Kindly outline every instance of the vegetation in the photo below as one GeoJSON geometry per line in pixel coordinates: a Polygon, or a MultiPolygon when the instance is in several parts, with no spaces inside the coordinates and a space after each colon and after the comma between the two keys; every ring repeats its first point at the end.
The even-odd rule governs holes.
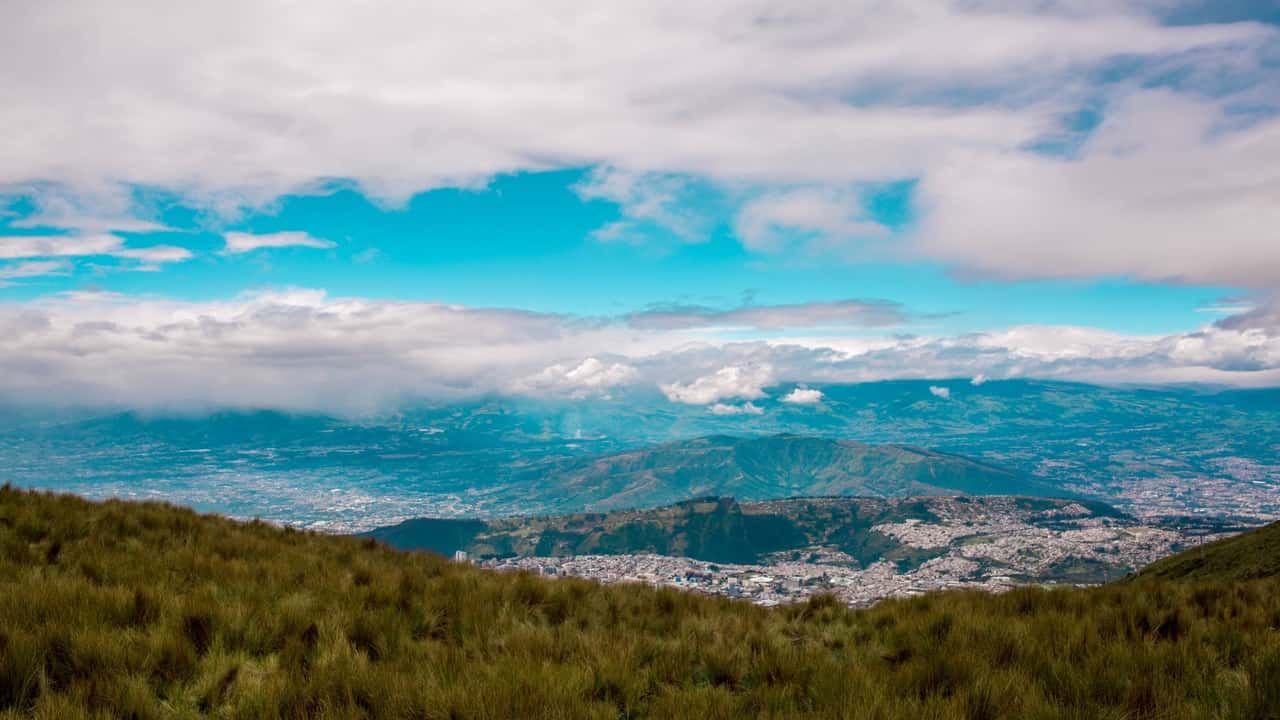
{"type": "Polygon", "coordinates": [[[488,573],[426,554],[403,554],[367,539],[327,536],[211,517],[156,503],[91,503],[71,497],[0,489],[0,719],[93,717],[398,718],[841,717],[874,718],[1280,718],[1280,586],[1274,576],[1245,580],[1198,577],[1183,582],[1148,576],[1090,590],[1025,588],[1002,595],[947,593],[882,603],[869,610],[849,611],[827,596],[776,610],[666,590],[488,573]]]}
{"type": "Polygon", "coordinates": [[[1280,576],[1280,523],[1274,523],[1265,527],[1211,543],[1154,563],[1146,568],[1141,574],[1146,577],[1186,580],[1246,580],[1280,576]]]}
{"type": "MultiPolygon", "coordinates": [[[[370,531],[365,534],[398,549],[431,551],[448,557],[462,549],[474,558],[653,553],[723,563],[756,563],[769,553],[836,547],[864,566],[882,560],[907,563],[924,561],[919,550],[872,529],[877,524],[909,520],[938,521],[933,510],[940,497],[917,498],[798,498],[743,504],[731,497],[705,497],[656,508],[538,517],[519,516],[490,520],[427,518],[414,519],[370,531]]],[[[1072,505],[1086,509],[1091,517],[1120,517],[1119,512],[1103,503],[1046,498],[961,496],[963,501],[977,507],[999,505],[1004,513],[1016,513],[1044,527],[1057,527],[1054,517],[1030,517],[1072,505]]]]}
{"type": "Polygon", "coordinates": [[[806,496],[849,496],[902,497],[928,495],[1025,495],[1066,497],[1074,495],[1026,474],[966,457],[903,445],[870,445],[852,440],[785,434],[754,437],[710,436],[677,441],[601,456],[566,458],[530,464],[511,479],[532,494],[532,500],[545,508],[582,507],[584,500],[593,511],[668,505],[693,497],[731,496],[750,501],[806,496]]]}

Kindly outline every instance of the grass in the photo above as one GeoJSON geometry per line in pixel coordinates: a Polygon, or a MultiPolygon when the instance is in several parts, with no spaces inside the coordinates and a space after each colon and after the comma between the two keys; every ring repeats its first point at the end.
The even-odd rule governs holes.
{"type": "Polygon", "coordinates": [[[1280,576],[1280,523],[1274,523],[1265,527],[1211,543],[1154,563],[1143,570],[1142,575],[1149,577],[1185,580],[1217,580],[1226,579],[1245,580],[1280,576]]]}
{"type": "Polygon", "coordinates": [[[1018,589],[1000,596],[958,591],[884,602],[868,610],[850,611],[828,596],[772,611],[739,602],[644,587],[602,587],[587,581],[489,573],[424,554],[402,554],[370,541],[240,523],[155,503],[96,502],[4,488],[0,493],[0,719],[31,718],[701,718],[755,717],[1164,719],[1172,718],[1280,719],[1280,586],[1274,578],[1178,581],[1145,577],[1089,590],[1018,589]]]}

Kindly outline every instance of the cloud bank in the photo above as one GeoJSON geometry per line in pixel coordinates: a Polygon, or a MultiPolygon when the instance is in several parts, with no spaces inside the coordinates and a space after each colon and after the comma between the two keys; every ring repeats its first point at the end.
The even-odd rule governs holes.
{"type": "Polygon", "coordinates": [[[1280,384],[1280,314],[1274,301],[1187,333],[1164,336],[1137,336],[1066,326],[1018,326],[995,332],[950,336],[850,335],[743,341],[715,333],[636,328],[626,321],[430,303],[410,303],[330,297],[316,290],[257,294],[223,302],[197,303],[77,293],[0,308],[0,399],[19,402],[141,407],[268,407],[335,412],[365,412],[420,398],[449,399],[495,393],[565,397],[601,397],[634,391],[661,392],[672,402],[753,413],[775,399],[804,406],[822,399],[817,389],[795,389],[784,395],[773,388],[790,383],[856,382],[892,378],[982,378],[1039,377],[1101,382],[1205,382],[1252,386],[1280,384]]]}

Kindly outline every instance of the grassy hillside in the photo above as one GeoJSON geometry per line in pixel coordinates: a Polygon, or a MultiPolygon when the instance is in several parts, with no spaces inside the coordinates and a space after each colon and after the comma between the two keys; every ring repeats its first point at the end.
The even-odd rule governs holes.
{"type": "Polygon", "coordinates": [[[671,591],[493,574],[426,555],[405,555],[366,540],[289,531],[258,523],[241,524],[159,504],[91,503],[70,497],[4,490],[0,498],[0,718],[178,718],[203,716],[246,718],[620,718],[856,717],[861,718],[1274,718],[1280,705],[1280,584],[1273,578],[1199,583],[1146,578],[1087,591],[1023,589],[1000,596],[955,592],[886,603],[864,611],[849,611],[824,597],[776,610],[671,591]]]}
{"type": "Polygon", "coordinates": [[[1141,573],[1145,577],[1200,581],[1243,580],[1280,576],[1280,523],[1274,523],[1264,527],[1202,546],[1152,564],[1141,573]]]}

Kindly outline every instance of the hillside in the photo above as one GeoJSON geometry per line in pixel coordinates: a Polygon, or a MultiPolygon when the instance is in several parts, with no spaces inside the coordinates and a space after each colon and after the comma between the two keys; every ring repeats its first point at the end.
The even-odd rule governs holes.
{"type": "Polygon", "coordinates": [[[0,718],[177,717],[318,718],[705,718],[857,716],[877,718],[1268,718],[1280,704],[1279,584],[1275,578],[1186,584],[1152,577],[1088,590],[1019,589],[999,596],[955,592],[882,603],[867,611],[849,611],[824,596],[776,610],[669,590],[489,573],[424,554],[402,554],[370,541],[231,521],[159,504],[91,503],[76,498],[14,491],[5,486],[0,494],[0,718]]]}
{"type": "Polygon", "coordinates": [[[1202,581],[1242,580],[1280,576],[1280,523],[1273,524],[1198,547],[1154,563],[1143,570],[1142,576],[1170,579],[1202,581]]]}
{"type": "MultiPolygon", "coordinates": [[[[920,522],[932,524],[965,510],[958,521],[973,525],[970,535],[980,535],[983,516],[999,516],[1008,528],[1014,520],[1041,531],[1062,525],[1061,510],[1072,507],[1071,528],[1075,523],[1120,517],[1114,509],[1102,504],[1047,498],[971,497],[958,499],[926,496],[917,498],[794,498],[745,504],[728,497],[694,499],[659,508],[541,517],[515,517],[484,521],[422,518],[376,529],[363,534],[403,550],[428,550],[448,557],[459,549],[478,559],[511,557],[640,554],[679,556],[720,563],[757,563],[774,553],[797,552],[806,555],[826,549],[838,551],[859,567],[881,561],[908,562],[936,555],[873,529],[887,523],[920,522]]],[[[956,538],[968,544],[979,538],[966,535],[956,538]]]]}
{"type": "Polygon", "coordinates": [[[530,489],[533,501],[548,507],[569,509],[584,504],[588,510],[597,511],[665,505],[696,497],[733,496],[743,500],[764,500],[800,496],[848,496],[899,497],[936,494],[1031,495],[1060,496],[1064,493],[1017,472],[958,456],[900,445],[869,445],[851,440],[782,434],[762,437],[709,436],[595,457],[577,458],[534,465],[525,474],[516,473],[514,481],[530,489]]]}

